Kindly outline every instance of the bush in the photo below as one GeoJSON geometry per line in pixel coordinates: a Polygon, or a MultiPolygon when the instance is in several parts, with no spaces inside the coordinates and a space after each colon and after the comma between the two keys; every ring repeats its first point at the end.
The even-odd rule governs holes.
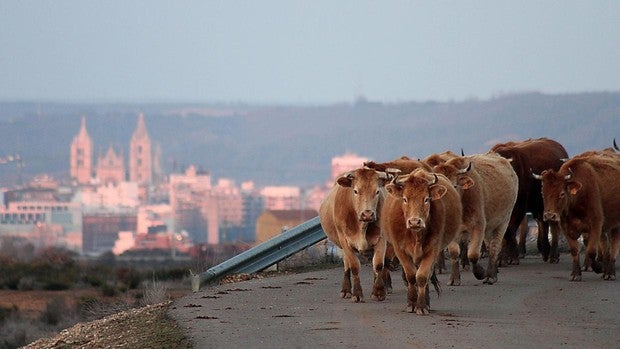
{"type": "Polygon", "coordinates": [[[116,287],[113,285],[109,283],[104,283],[101,287],[102,294],[107,297],[114,297],[117,293],[116,287]]]}
{"type": "Polygon", "coordinates": [[[47,303],[46,307],[40,317],[40,321],[46,324],[54,326],[59,324],[62,320],[65,313],[66,315],[68,308],[63,298],[57,297],[51,300],[47,303]]]}

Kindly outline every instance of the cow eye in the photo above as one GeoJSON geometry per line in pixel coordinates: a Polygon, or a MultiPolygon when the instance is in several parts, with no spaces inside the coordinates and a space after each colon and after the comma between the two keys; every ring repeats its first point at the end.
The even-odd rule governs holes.
{"type": "Polygon", "coordinates": [[[377,190],[375,195],[379,195],[381,193],[379,192],[381,191],[377,190]]]}
{"type": "Polygon", "coordinates": [[[406,197],[403,197],[403,201],[406,205],[408,202],[408,201],[406,197]]]}
{"type": "Polygon", "coordinates": [[[356,189],[354,189],[354,194],[357,195],[358,195],[358,190],[356,189]]]}
{"type": "Polygon", "coordinates": [[[560,191],[559,197],[560,199],[564,198],[565,194],[566,193],[562,191],[561,193],[560,191]]]}
{"type": "Polygon", "coordinates": [[[425,205],[426,204],[430,202],[430,197],[425,197],[424,200],[425,205]]]}

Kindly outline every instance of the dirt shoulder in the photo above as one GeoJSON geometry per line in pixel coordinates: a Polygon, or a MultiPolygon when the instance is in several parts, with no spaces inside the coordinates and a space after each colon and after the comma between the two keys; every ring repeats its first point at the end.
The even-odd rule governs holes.
{"type": "Polygon", "coordinates": [[[263,348],[286,347],[304,348],[327,347],[345,347],[362,348],[379,345],[386,348],[400,348],[404,347],[427,348],[469,347],[484,348],[520,348],[527,347],[546,348],[564,347],[575,348],[606,348],[617,347],[620,340],[620,281],[603,281],[599,273],[585,272],[582,282],[570,282],[571,261],[569,255],[562,255],[560,264],[544,264],[538,256],[528,256],[520,265],[501,268],[498,282],[493,285],[484,285],[469,272],[462,273],[462,286],[446,286],[448,275],[439,275],[444,290],[439,299],[434,291],[431,295],[431,315],[419,316],[403,311],[406,304],[406,290],[400,278],[400,271],[392,274],[395,290],[383,303],[370,300],[371,268],[364,266],[361,276],[366,302],[357,304],[339,297],[342,268],[337,268],[271,278],[256,279],[206,288],[197,293],[177,299],[170,308],[170,313],[178,322],[196,347],[242,347],[263,348]]]}
{"type": "Polygon", "coordinates": [[[172,302],[169,302],[133,309],[108,316],[102,319],[78,324],[62,331],[57,335],[51,338],[40,339],[24,347],[29,349],[50,348],[188,348],[192,345],[186,338],[177,323],[169,317],[168,310],[172,302]]]}

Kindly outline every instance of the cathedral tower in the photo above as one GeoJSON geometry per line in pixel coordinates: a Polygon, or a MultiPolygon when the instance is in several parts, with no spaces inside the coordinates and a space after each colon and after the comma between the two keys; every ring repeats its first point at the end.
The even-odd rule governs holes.
{"type": "Polygon", "coordinates": [[[144,185],[152,184],[152,175],[153,171],[152,160],[152,154],[151,141],[147,132],[143,113],[140,113],[138,117],[138,122],[137,127],[132,136],[130,144],[129,157],[129,180],[144,185]]]}
{"type": "Polygon", "coordinates": [[[92,141],[86,129],[86,121],[84,116],[82,116],[81,123],[81,127],[78,134],[73,139],[71,145],[70,174],[72,179],[76,180],[78,184],[88,184],[90,181],[92,173],[92,141]]]}

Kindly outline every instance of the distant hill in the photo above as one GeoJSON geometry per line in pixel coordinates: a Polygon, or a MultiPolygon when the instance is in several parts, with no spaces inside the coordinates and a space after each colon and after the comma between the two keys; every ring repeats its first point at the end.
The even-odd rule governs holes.
{"type": "MultiPolygon", "coordinates": [[[[167,173],[190,164],[195,164],[212,173],[214,178],[229,177],[239,182],[252,179],[259,185],[304,185],[323,184],[329,176],[331,158],[349,151],[380,161],[388,160],[403,155],[419,157],[449,149],[459,153],[462,147],[466,153],[486,152],[494,143],[538,137],[549,137],[562,143],[571,156],[586,150],[609,147],[615,136],[620,142],[620,93],[588,93],[557,95],[528,93],[502,96],[488,100],[472,100],[460,102],[424,102],[378,103],[361,100],[356,103],[320,106],[251,106],[247,105],[165,104],[0,103],[0,156],[17,152],[24,158],[24,178],[45,172],[62,179],[68,176],[70,143],[78,131],[81,115],[86,115],[88,130],[94,142],[96,155],[112,145],[126,154],[139,112],[143,111],[150,136],[161,148],[163,165],[167,173]]],[[[17,170],[12,164],[0,164],[0,187],[16,179],[17,170]]]]}

